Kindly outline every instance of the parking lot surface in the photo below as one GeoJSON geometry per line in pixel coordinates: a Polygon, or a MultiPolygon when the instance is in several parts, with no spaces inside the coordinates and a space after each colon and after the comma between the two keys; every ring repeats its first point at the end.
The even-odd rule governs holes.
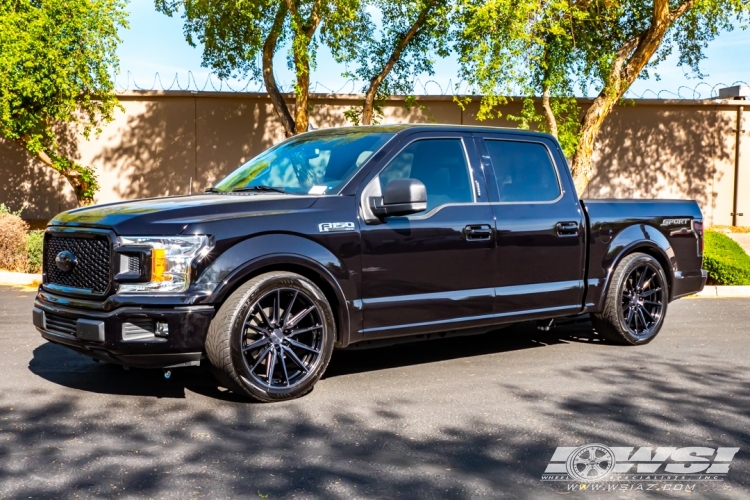
{"type": "MultiPolygon", "coordinates": [[[[556,447],[600,443],[613,446],[740,447],[724,482],[699,486],[694,492],[620,492],[606,498],[750,498],[750,299],[683,299],[670,305],[665,327],[653,343],[639,347],[621,347],[601,342],[588,323],[541,332],[525,324],[482,335],[408,344],[371,350],[335,352],[327,373],[309,396],[288,403],[262,404],[248,403],[219,388],[205,369],[176,370],[168,381],[160,371],[125,370],[115,365],[99,364],[43,340],[31,323],[32,291],[0,287],[0,498],[148,497],[157,498],[557,498],[570,493],[561,485],[541,482],[542,475],[556,447]]],[[[572,496],[598,498],[594,491],[577,492],[572,496]]]]}

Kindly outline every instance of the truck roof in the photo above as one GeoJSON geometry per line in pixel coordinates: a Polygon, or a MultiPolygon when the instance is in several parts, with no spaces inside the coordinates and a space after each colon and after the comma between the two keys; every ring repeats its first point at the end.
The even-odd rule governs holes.
{"type": "Polygon", "coordinates": [[[527,135],[550,137],[549,134],[528,130],[505,127],[496,127],[480,125],[431,124],[419,123],[420,124],[408,123],[401,124],[389,124],[362,126],[349,126],[325,128],[307,132],[311,134],[325,133],[333,131],[348,132],[380,132],[399,133],[407,130],[412,131],[433,131],[440,130],[449,131],[480,132],[497,132],[510,133],[520,135],[527,135]]]}

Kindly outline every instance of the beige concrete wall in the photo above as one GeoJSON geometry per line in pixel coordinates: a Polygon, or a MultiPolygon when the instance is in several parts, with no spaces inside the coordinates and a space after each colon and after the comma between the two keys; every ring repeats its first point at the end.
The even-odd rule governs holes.
{"type": "MultiPolygon", "coordinates": [[[[279,122],[267,97],[259,94],[165,92],[129,92],[119,97],[125,111],[116,113],[115,120],[104,127],[102,133],[88,141],[70,131],[63,134],[65,151],[81,163],[93,166],[97,171],[101,188],[96,201],[102,203],[145,197],[186,194],[192,181],[192,192],[198,192],[209,186],[248,159],[284,138],[279,122]]],[[[596,173],[586,193],[586,197],[689,198],[699,201],[709,224],[730,224],[733,198],[737,111],[743,101],[689,101],[641,100],[619,106],[607,120],[598,140],[594,160],[596,173]]],[[[76,205],[72,192],[63,179],[31,158],[15,144],[0,142],[0,164],[5,182],[0,190],[0,200],[14,209],[24,208],[23,217],[30,219],[47,219],[76,205]]],[[[472,102],[463,110],[449,97],[432,96],[419,99],[418,105],[407,109],[402,98],[393,98],[386,103],[383,123],[424,122],[517,126],[504,118],[479,123],[476,118],[478,103],[472,102]]],[[[343,112],[361,102],[361,96],[337,96],[315,95],[312,100],[311,122],[317,128],[347,125],[343,112]]],[[[741,225],[750,225],[750,115],[749,108],[744,115],[739,207],[741,225]]],[[[518,112],[521,103],[517,100],[502,109],[504,114],[518,112]]],[[[590,101],[580,100],[584,108],[590,101]]]]}

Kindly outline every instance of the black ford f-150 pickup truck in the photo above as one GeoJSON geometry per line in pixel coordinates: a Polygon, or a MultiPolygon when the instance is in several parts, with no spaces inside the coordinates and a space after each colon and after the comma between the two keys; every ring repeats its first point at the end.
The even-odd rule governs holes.
{"type": "Polygon", "coordinates": [[[233,391],[265,401],[289,399],[308,393],[327,367],[334,348],[382,343],[397,338],[487,331],[507,323],[589,314],[599,335],[611,341],[634,345],[650,342],[661,329],[670,300],[702,290],[707,276],[702,265],[703,228],[701,211],[694,201],[650,201],[578,200],[562,149],[551,136],[527,131],[481,127],[403,125],[328,129],[295,136],[249,161],[201,195],[149,199],[76,209],[59,215],[48,224],[44,245],[44,276],[33,309],[33,322],[45,338],[94,358],[130,366],[161,368],[198,365],[205,357],[221,383],[233,391]]]}

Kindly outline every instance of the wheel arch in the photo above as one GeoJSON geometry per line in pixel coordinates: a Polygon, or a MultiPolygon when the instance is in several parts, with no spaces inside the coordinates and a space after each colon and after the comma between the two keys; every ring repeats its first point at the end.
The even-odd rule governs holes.
{"type": "Polygon", "coordinates": [[[197,283],[208,281],[204,277],[218,274],[210,272],[212,268],[223,268],[211,295],[210,302],[219,306],[238,288],[244,283],[258,275],[273,271],[286,271],[304,276],[318,286],[327,298],[333,311],[336,324],[336,347],[343,347],[349,343],[351,328],[351,319],[348,305],[352,303],[344,290],[341,281],[351,282],[349,271],[332,253],[320,245],[307,239],[288,235],[268,235],[281,238],[251,238],[235,245],[225,252],[203,273],[197,283]],[[233,265],[230,270],[226,266],[230,261],[233,265]],[[276,243],[272,247],[268,247],[270,242],[276,243]],[[294,248],[295,252],[287,251],[294,248]]]}
{"type": "Polygon", "coordinates": [[[666,237],[655,228],[649,227],[649,231],[644,230],[641,224],[637,226],[631,226],[618,234],[612,241],[601,265],[607,270],[604,284],[597,298],[597,303],[599,308],[603,306],[605,298],[609,290],[614,272],[619,263],[627,256],[638,252],[646,254],[657,260],[664,270],[667,279],[668,291],[668,301],[672,301],[672,295],[674,279],[674,267],[676,263],[676,258],[673,250],[666,237]]]}

